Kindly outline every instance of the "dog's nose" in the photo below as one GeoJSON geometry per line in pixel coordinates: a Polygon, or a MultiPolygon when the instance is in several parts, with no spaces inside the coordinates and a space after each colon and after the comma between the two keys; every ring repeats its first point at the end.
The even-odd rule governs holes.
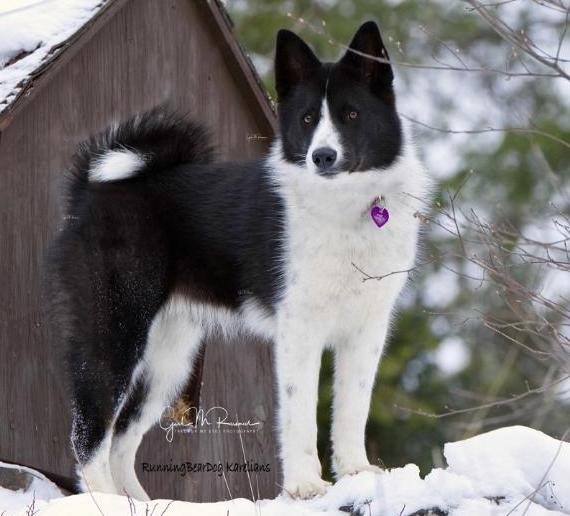
{"type": "Polygon", "coordinates": [[[329,147],[322,147],[317,149],[312,153],[312,157],[313,161],[317,167],[321,170],[326,170],[331,168],[334,164],[336,160],[337,156],[337,152],[333,149],[329,147]]]}

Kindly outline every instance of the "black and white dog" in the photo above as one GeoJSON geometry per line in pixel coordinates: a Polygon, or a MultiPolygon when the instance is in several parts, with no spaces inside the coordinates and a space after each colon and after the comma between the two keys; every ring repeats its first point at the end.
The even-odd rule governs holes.
{"type": "Polygon", "coordinates": [[[73,444],[80,462],[83,485],[95,491],[125,493],[142,500],[148,499],[134,472],[135,454],[144,434],[158,419],[188,379],[203,337],[214,329],[255,332],[274,341],[279,403],[278,423],[284,491],[301,498],[322,494],[326,489],[317,452],[316,403],[321,354],[326,346],[333,348],[336,360],[332,433],[336,477],[379,468],[369,464],[365,449],[365,427],[376,373],[395,304],[407,275],[389,273],[414,266],[419,222],[415,214],[430,185],[396,112],[392,71],[376,23],[362,24],[344,56],[337,63],[322,63],[299,37],[285,29],[278,33],[275,64],[279,109],[280,135],[266,159],[241,163],[214,163],[206,134],[200,126],[163,110],[155,110],[115,127],[84,144],[75,158],[69,193],[67,222],[56,243],[51,263],[51,294],[60,336],[64,341],[73,394],[73,444]],[[363,283],[363,272],[385,278],[363,283]]]}

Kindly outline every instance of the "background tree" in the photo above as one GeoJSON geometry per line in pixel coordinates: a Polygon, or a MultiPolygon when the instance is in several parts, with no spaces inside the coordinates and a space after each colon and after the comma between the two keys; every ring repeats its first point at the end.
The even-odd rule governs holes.
{"type": "MultiPolygon", "coordinates": [[[[568,23],[570,7],[564,0],[512,0],[482,4],[477,1],[299,0],[241,0],[227,3],[243,46],[252,56],[270,92],[274,94],[271,64],[276,30],[290,27],[311,43],[321,58],[336,60],[360,23],[371,18],[378,21],[397,73],[396,91],[400,113],[413,125],[421,153],[438,186],[435,202],[427,204],[422,216],[426,227],[423,252],[401,304],[373,398],[367,441],[371,457],[380,457],[388,467],[414,462],[425,470],[442,464],[441,444],[504,424],[526,424],[560,438],[570,423],[568,416],[570,361],[570,277],[568,248],[570,204],[570,96],[568,23]]],[[[327,454],[332,370],[331,357],[327,356],[321,378],[320,427],[326,430],[319,436],[322,454],[327,454]]]]}

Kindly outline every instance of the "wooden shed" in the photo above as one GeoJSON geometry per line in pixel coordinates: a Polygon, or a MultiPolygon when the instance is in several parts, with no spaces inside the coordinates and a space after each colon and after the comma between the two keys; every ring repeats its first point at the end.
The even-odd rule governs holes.
{"type": "MultiPolygon", "coordinates": [[[[235,40],[229,18],[218,0],[107,0],[93,9],[93,15],[64,41],[50,49],[34,71],[21,80],[9,98],[0,103],[0,460],[29,466],[56,476],[72,478],[74,461],[69,443],[70,419],[69,405],[40,299],[43,262],[48,247],[61,222],[61,178],[77,143],[114,122],[164,102],[193,114],[212,129],[221,159],[248,159],[264,154],[277,127],[273,108],[251,64],[235,40]]],[[[251,421],[251,426],[238,433],[234,427],[217,427],[217,415],[199,421],[193,432],[174,432],[172,439],[159,427],[147,434],[136,461],[140,480],[152,497],[210,501],[239,497],[273,497],[279,490],[279,468],[273,431],[273,396],[270,347],[254,340],[244,353],[231,351],[235,341],[223,346],[205,344],[201,381],[188,388],[191,395],[199,394],[199,406],[206,411],[213,407],[224,407],[230,420],[251,421]],[[184,474],[175,466],[188,463],[205,464],[205,471],[184,474]],[[156,464],[167,471],[156,472],[156,464]]],[[[8,67],[27,57],[26,51],[12,60],[8,67]]]]}

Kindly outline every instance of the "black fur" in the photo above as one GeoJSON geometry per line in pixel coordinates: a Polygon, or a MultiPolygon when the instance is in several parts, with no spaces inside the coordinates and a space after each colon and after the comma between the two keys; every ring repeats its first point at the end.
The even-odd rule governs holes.
{"type": "Polygon", "coordinates": [[[144,157],[146,166],[138,175],[144,175],[183,163],[206,164],[213,161],[214,154],[207,131],[200,125],[165,107],[158,107],[140,115],[123,122],[115,128],[110,128],[82,143],[73,157],[73,165],[69,174],[69,182],[67,192],[67,213],[73,217],[83,204],[83,195],[89,185],[88,172],[98,158],[106,151],[129,149],[137,150],[144,157]]]}
{"type": "Polygon", "coordinates": [[[141,375],[135,381],[130,390],[129,396],[122,408],[120,413],[117,418],[114,429],[115,434],[122,434],[127,430],[131,422],[138,419],[140,417],[143,405],[148,396],[149,386],[147,378],[141,375]]]}
{"type": "MultiPolygon", "coordinates": [[[[62,335],[74,402],[74,442],[80,460],[84,461],[101,440],[144,349],[151,321],[169,296],[177,290],[195,300],[236,309],[244,299],[254,296],[270,311],[277,297],[282,205],[270,185],[261,162],[210,164],[212,153],[206,133],[201,127],[161,108],[131,120],[90,140],[81,146],[69,176],[67,225],[57,239],[50,261],[52,304],[57,329],[66,328],[62,335]],[[95,159],[108,149],[132,149],[145,156],[145,167],[132,178],[111,182],[89,182],[88,173],[95,159]]],[[[124,429],[129,413],[136,411],[145,392],[142,383],[139,393],[126,403],[118,420],[118,426],[124,429]]]]}

